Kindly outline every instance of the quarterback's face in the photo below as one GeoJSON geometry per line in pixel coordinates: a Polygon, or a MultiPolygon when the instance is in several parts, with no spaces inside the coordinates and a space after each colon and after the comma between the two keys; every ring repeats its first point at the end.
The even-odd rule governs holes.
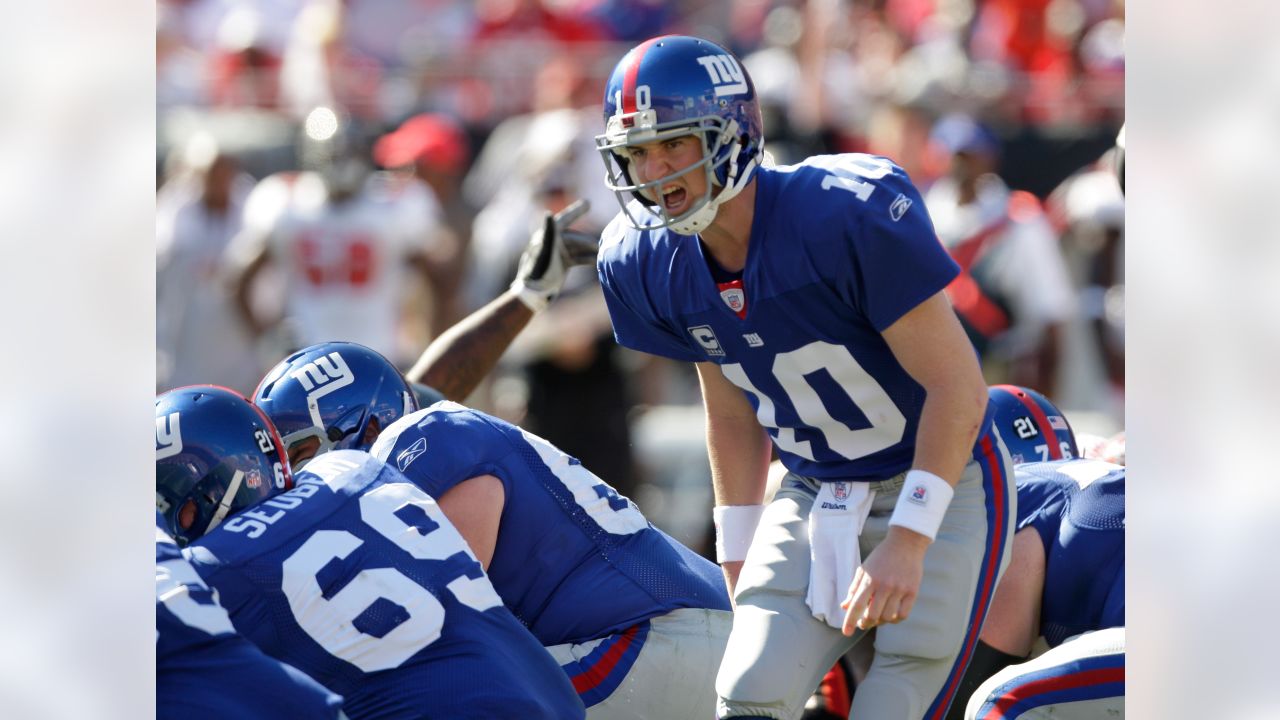
{"type": "MultiPolygon", "coordinates": [[[[701,144],[698,138],[691,134],[643,144],[627,146],[626,151],[634,181],[638,183],[647,183],[674,175],[696,164],[702,159],[701,144]]],[[[688,210],[695,199],[702,197],[705,192],[706,178],[704,172],[689,172],[674,177],[657,187],[641,190],[645,197],[662,205],[670,216],[677,216],[688,210]]]]}

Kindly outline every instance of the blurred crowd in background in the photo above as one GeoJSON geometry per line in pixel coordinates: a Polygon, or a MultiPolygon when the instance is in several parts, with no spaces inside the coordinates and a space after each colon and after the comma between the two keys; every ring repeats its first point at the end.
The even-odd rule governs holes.
{"type": "MultiPolygon", "coordinates": [[[[626,49],[654,35],[674,33],[702,36],[734,50],[755,82],[765,116],[766,148],[779,165],[819,153],[866,152],[888,156],[906,169],[923,194],[940,237],[964,270],[948,292],[980,354],[988,380],[1037,387],[1062,407],[1079,431],[1107,436],[1124,427],[1124,200],[1111,151],[1124,121],[1124,0],[754,0],[694,2],[631,0],[169,0],[159,2],[157,20],[157,391],[192,383],[219,383],[249,395],[263,373],[291,350],[314,341],[291,293],[310,292],[313,299],[341,284],[376,285],[386,311],[367,319],[369,337],[319,338],[362,341],[407,369],[432,337],[507,288],[530,233],[544,216],[583,196],[593,204],[581,228],[601,229],[618,210],[592,137],[602,130],[601,96],[608,74],[626,49]],[[316,202],[336,226],[355,227],[358,207],[393,236],[405,262],[383,268],[359,249],[335,256],[272,247],[272,193],[305,193],[289,174],[303,168],[323,173],[325,163],[357,199],[342,210],[332,190],[316,202]],[[361,161],[346,168],[307,158],[307,142],[339,125],[350,130],[345,152],[361,161]],[[287,281],[291,271],[313,284],[304,291],[287,281]]],[[[470,403],[551,440],[639,504],[646,516],[687,544],[706,553],[711,501],[700,398],[693,368],[616,347],[592,267],[574,269],[560,298],[538,315],[470,403]]]]}

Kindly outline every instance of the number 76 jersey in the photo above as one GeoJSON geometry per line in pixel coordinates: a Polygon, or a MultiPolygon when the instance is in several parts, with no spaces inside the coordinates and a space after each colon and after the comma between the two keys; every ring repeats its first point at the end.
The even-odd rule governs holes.
{"type": "Polygon", "coordinates": [[[880,334],[917,305],[944,289],[960,270],[937,239],[920,196],[902,169],[881,156],[851,154],[812,157],[800,164],[757,170],[753,225],[740,287],[716,281],[709,267],[714,262],[697,237],[681,235],[667,228],[633,229],[620,213],[602,234],[598,270],[618,343],[635,349],[684,361],[716,363],[728,380],[743,390],[789,471],[821,479],[881,480],[907,469],[912,461],[915,432],[926,392],[899,363],[880,334]]]}
{"type": "Polygon", "coordinates": [[[417,718],[582,718],[586,712],[566,676],[533,636],[505,609],[472,552],[429,496],[368,454],[336,450],[317,459],[295,477],[296,487],[237,514],[184,551],[208,584],[217,590],[237,630],[272,656],[295,666],[345,698],[344,710],[351,720],[417,718]]]}

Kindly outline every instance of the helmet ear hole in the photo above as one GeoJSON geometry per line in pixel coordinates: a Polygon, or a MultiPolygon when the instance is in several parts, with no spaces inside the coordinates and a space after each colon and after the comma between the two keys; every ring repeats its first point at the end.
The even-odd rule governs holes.
{"type": "Polygon", "coordinates": [[[377,417],[372,417],[367,424],[363,433],[361,440],[361,447],[371,447],[376,440],[382,429],[379,421],[377,417]]]}
{"type": "Polygon", "coordinates": [[[291,467],[300,469],[302,464],[310,460],[316,455],[320,448],[320,442],[318,438],[314,436],[309,436],[290,444],[287,449],[289,463],[291,467]]]}
{"type": "Polygon", "coordinates": [[[191,499],[187,499],[177,513],[177,522],[179,527],[183,530],[190,530],[194,524],[197,516],[197,505],[195,501],[191,499]]]}
{"type": "Polygon", "coordinates": [[[157,505],[171,525],[175,541],[184,544],[193,542],[226,518],[287,488],[286,482],[271,482],[282,469],[287,482],[287,465],[278,433],[267,417],[238,392],[223,387],[203,385],[177,388],[157,396],[155,405],[156,421],[156,487],[157,505]]]}

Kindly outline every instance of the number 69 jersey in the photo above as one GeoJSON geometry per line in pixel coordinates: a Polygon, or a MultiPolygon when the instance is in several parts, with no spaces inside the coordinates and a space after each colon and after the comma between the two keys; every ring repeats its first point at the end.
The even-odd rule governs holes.
{"type": "Polygon", "coordinates": [[[501,604],[476,558],[430,497],[408,482],[396,470],[359,451],[333,451],[313,461],[295,477],[296,487],[235,515],[184,551],[208,583],[217,589],[235,627],[267,653],[298,668],[345,697],[344,711],[352,720],[416,718],[583,718],[585,711],[571,685],[553,659],[501,604]]]}
{"type": "Polygon", "coordinates": [[[789,471],[821,479],[879,480],[908,469],[925,392],[897,361],[880,334],[908,311],[943,289],[960,270],[938,241],[920,195],[900,167],[876,155],[815,156],[797,165],[758,169],[752,231],[740,288],[719,285],[708,268],[712,260],[697,238],[662,228],[633,229],[621,214],[603,232],[597,267],[618,342],[631,348],[684,361],[717,363],[726,378],[745,392],[789,471]]]}
{"type": "Polygon", "coordinates": [[[442,402],[399,419],[382,432],[370,452],[401,469],[416,484],[436,496],[473,477],[490,474],[502,481],[505,499],[488,574],[503,601],[545,646],[594,640],[680,608],[731,609],[721,570],[650,524],[633,503],[550,443],[509,423],[451,402],[442,402]]]}

